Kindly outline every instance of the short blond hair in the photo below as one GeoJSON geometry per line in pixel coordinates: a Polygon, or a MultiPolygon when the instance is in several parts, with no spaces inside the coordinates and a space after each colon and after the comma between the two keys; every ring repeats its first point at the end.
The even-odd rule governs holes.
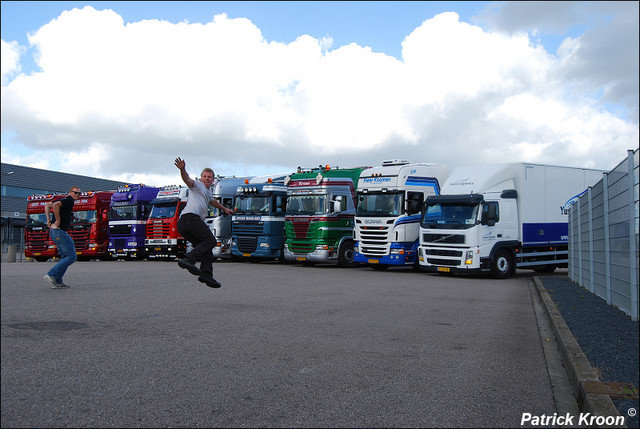
{"type": "Polygon", "coordinates": [[[202,176],[202,173],[207,172],[211,173],[215,178],[215,174],[214,171],[210,168],[207,167],[202,170],[201,174],[202,176]]]}

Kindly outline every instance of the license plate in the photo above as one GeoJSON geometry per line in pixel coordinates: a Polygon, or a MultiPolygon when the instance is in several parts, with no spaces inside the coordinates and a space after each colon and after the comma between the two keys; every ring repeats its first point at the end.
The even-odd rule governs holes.
{"type": "Polygon", "coordinates": [[[442,272],[450,272],[450,268],[448,267],[439,267],[438,266],[437,271],[442,272]]]}
{"type": "Polygon", "coordinates": [[[34,256],[39,256],[42,254],[40,253],[34,253],[34,256]]]}
{"type": "Polygon", "coordinates": [[[368,263],[371,264],[379,264],[379,260],[375,259],[368,259],[368,263]]]}
{"type": "Polygon", "coordinates": [[[249,253],[243,253],[243,256],[246,257],[251,257],[251,254],[249,253]]]}
{"type": "Polygon", "coordinates": [[[156,251],[160,251],[163,249],[159,247],[155,247],[154,250],[156,251]]]}
{"type": "Polygon", "coordinates": [[[296,261],[302,261],[302,262],[306,261],[306,257],[296,257],[296,261]]]}

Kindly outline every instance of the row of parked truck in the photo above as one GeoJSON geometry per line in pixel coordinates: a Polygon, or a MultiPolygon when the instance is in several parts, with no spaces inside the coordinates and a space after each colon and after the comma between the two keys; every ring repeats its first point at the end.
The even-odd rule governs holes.
{"type": "MultiPolygon", "coordinates": [[[[258,261],[271,259],[307,264],[330,263],[345,267],[366,264],[377,270],[409,265],[418,270],[446,273],[467,272],[485,272],[501,278],[513,275],[516,267],[548,272],[568,265],[568,207],[602,177],[602,170],[523,163],[508,163],[455,168],[450,174],[446,165],[431,163],[410,163],[404,160],[389,160],[376,167],[332,168],[328,166],[299,170],[290,174],[277,174],[254,177],[217,177],[214,196],[224,205],[235,209],[231,217],[211,207],[206,221],[216,238],[215,257],[258,261]]],[[[75,204],[70,235],[74,240],[79,259],[168,259],[182,257],[190,244],[177,232],[177,220],[190,192],[185,186],[151,187],[140,184],[124,186],[114,191],[84,192],[75,204]]],[[[25,255],[40,261],[56,256],[56,248],[49,239],[44,212],[44,203],[65,197],[50,194],[28,196],[25,255]]]]}

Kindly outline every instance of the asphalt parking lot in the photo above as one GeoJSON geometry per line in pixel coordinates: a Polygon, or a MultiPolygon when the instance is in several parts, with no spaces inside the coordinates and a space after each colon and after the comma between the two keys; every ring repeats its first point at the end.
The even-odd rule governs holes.
{"type": "Polygon", "coordinates": [[[519,427],[523,413],[550,415],[557,411],[544,353],[531,290],[533,274],[525,271],[508,280],[416,273],[409,269],[391,269],[382,273],[365,267],[342,269],[331,266],[309,267],[271,263],[223,262],[214,264],[214,275],[223,285],[221,289],[209,289],[173,262],[78,262],[71,267],[63,280],[72,287],[67,290],[52,290],[42,277],[53,263],[2,263],[2,427],[519,427]]]}

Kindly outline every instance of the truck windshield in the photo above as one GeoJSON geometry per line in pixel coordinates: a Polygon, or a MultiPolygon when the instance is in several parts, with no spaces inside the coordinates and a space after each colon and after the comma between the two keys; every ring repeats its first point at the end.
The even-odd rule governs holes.
{"type": "Polygon", "coordinates": [[[97,219],[96,214],[96,210],[84,210],[80,211],[73,211],[72,224],[95,223],[97,219]]]}
{"type": "Polygon", "coordinates": [[[422,220],[421,225],[426,228],[441,229],[467,229],[475,226],[477,222],[478,204],[439,204],[431,204],[427,205],[426,211],[422,220]]]}
{"type": "Polygon", "coordinates": [[[266,196],[262,197],[256,196],[244,196],[240,195],[236,200],[234,208],[237,210],[236,213],[244,213],[263,214],[268,215],[270,208],[270,198],[266,196]]]}
{"type": "Polygon", "coordinates": [[[320,215],[326,212],[326,194],[322,194],[318,195],[288,196],[286,215],[320,215]]]}
{"type": "Polygon", "coordinates": [[[121,220],[137,220],[137,205],[128,205],[126,206],[117,206],[111,207],[109,215],[109,219],[114,221],[121,220]]]}
{"type": "Polygon", "coordinates": [[[367,193],[367,194],[358,194],[357,216],[368,217],[390,217],[397,216],[403,213],[403,193],[367,193]]]}
{"type": "Polygon", "coordinates": [[[165,203],[156,203],[152,205],[151,213],[150,214],[149,219],[163,219],[172,218],[175,216],[177,204],[176,202],[167,202],[165,203]]]}
{"type": "Polygon", "coordinates": [[[46,225],[46,215],[43,213],[34,213],[28,215],[26,225],[29,226],[39,226],[46,225]]]}

